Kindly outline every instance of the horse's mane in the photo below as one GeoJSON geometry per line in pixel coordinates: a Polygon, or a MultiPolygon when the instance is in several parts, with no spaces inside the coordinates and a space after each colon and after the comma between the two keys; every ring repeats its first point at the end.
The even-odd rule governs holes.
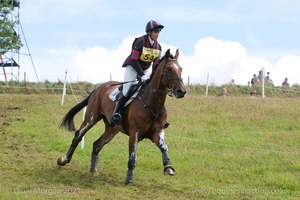
{"type": "MultiPolygon", "coordinates": [[[[162,56],[159,60],[159,64],[166,58],[166,54],[162,56]]],[[[174,59],[174,57],[171,53],[169,56],[169,58],[174,59]]]]}
{"type": "MultiPolygon", "coordinates": [[[[153,66],[152,73],[150,79],[151,80],[154,75],[154,74],[158,67],[164,60],[165,58],[166,60],[166,57],[167,53],[166,53],[159,59],[158,64],[153,66]]],[[[167,58],[174,59],[176,58],[172,55],[174,54],[169,53],[168,52],[169,56],[169,57],[167,58]]]]}

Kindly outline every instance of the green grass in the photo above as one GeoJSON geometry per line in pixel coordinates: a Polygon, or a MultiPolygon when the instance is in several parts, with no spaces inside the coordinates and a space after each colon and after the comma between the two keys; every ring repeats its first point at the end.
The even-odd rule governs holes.
{"type": "MultiPolygon", "coordinates": [[[[189,94],[183,99],[167,98],[168,120],[172,125],[166,130],[166,138],[172,163],[177,173],[174,177],[164,176],[160,150],[148,140],[140,141],[138,149],[137,165],[135,169],[133,183],[127,186],[124,184],[128,158],[128,137],[119,133],[100,153],[98,176],[94,176],[89,173],[90,155],[93,142],[104,132],[102,123],[97,124],[85,137],[85,148],[81,149],[80,144],[74,154],[72,161],[65,167],[58,167],[55,160],[66,154],[74,134],[58,128],[61,119],[70,108],[75,105],[76,101],[72,95],[67,95],[65,99],[65,105],[61,106],[61,95],[38,94],[34,95],[6,94],[0,94],[0,144],[1,148],[0,155],[1,160],[0,171],[0,199],[297,199],[300,194],[300,126],[299,121],[300,117],[299,98],[268,98],[230,97],[224,98],[212,97],[206,98],[202,96],[189,94]]],[[[82,120],[82,111],[75,118],[77,128],[82,120]]],[[[81,100],[81,96],[76,97],[81,100]]]]}

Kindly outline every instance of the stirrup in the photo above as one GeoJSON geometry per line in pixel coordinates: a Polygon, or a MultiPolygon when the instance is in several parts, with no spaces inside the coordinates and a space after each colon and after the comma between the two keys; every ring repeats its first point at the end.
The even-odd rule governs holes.
{"type": "Polygon", "coordinates": [[[111,124],[112,126],[117,125],[119,125],[121,120],[121,115],[119,113],[115,113],[112,117],[111,120],[111,124]]]}

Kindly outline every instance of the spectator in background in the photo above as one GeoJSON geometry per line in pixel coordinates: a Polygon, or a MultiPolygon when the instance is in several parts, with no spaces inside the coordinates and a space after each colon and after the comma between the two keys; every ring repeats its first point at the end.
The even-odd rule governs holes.
{"type": "Polygon", "coordinates": [[[227,97],[228,95],[227,89],[226,88],[222,88],[222,89],[219,95],[217,96],[227,97]]]}
{"type": "Polygon", "coordinates": [[[257,94],[256,90],[254,90],[250,92],[251,97],[257,97],[258,92],[257,94]]]}
{"type": "Polygon", "coordinates": [[[235,86],[235,82],[233,78],[230,83],[230,85],[235,86]]]}
{"type": "Polygon", "coordinates": [[[263,76],[262,71],[259,71],[258,78],[260,81],[261,82],[262,82],[263,76]]]}
{"type": "Polygon", "coordinates": [[[256,74],[254,74],[252,79],[251,80],[251,85],[254,86],[255,85],[259,85],[260,83],[260,81],[256,74]]]}
{"type": "Polygon", "coordinates": [[[283,87],[289,87],[290,86],[288,82],[288,79],[287,76],[282,84],[283,87]]]}
{"type": "Polygon", "coordinates": [[[268,84],[273,85],[273,81],[270,79],[270,72],[267,72],[267,76],[265,78],[265,82],[268,84]]]}

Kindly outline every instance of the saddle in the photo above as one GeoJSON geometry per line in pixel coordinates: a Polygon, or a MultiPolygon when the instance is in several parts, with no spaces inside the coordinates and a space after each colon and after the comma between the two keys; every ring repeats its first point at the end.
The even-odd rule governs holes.
{"type": "MultiPolygon", "coordinates": [[[[140,90],[144,84],[144,83],[140,81],[138,82],[133,84],[129,90],[128,92],[128,96],[126,97],[126,101],[124,105],[124,107],[125,107],[131,103],[137,96],[140,90]]],[[[119,99],[121,95],[122,89],[123,86],[121,84],[121,86],[113,90],[109,95],[110,100],[114,101],[112,102],[117,102],[119,99]]]]}

